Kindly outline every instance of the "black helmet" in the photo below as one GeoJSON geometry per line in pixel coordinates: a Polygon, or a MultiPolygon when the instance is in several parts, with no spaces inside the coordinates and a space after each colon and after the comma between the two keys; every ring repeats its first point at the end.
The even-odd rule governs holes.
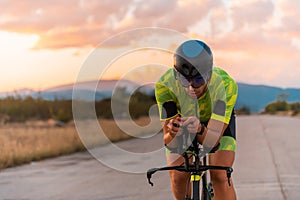
{"type": "Polygon", "coordinates": [[[204,42],[197,40],[188,40],[180,45],[176,50],[175,54],[174,55],[174,66],[177,71],[185,77],[188,78],[192,78],[200,75],[201,76],[209,80],[211,76],[213,63],[213,57],[212,53],[210,49],[204,42]]]}

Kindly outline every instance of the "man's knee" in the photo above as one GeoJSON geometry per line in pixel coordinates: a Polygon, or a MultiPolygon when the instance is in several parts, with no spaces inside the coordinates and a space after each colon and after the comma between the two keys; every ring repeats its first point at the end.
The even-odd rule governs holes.
{"type": "Polygon", "coordinates": [[[220,185],[228,184],[228,179],[226,173],[226,172],[219,170],[214,170],[213,172],[213,170],[210,172],[211,176],[211,180],[214,186],[215,184],[220,185]]]}
{"type": "Polygon", "coordinates": [[[172,185],[176,187],[180,187],[184,184],[187,184],[187,182],[189,178],[189,174],[187,173],[175,171],[170,171],[170,174],[172,185]]]}
{"type": "MultiPolygon", "coordinates": [[[[211,165],[228,166],[232,166],[234,161],[235,156],[235,152],[231,151],[218,151],[210,156],[210,163],[211,165]]],[[[210,172],[211,176],[211,180],[213,183],[214,184],[228,184],[228,180],[227,178],[226,171],[220,170],[211,170],[210,172]]]]}

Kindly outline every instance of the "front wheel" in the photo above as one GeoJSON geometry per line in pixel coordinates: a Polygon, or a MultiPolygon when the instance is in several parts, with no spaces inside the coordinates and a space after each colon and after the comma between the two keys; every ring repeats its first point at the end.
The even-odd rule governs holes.
{"type": "Polygon", "coordinates": [[[203,187],[202,190],[201,200],[213,200],[214,194],[213,188],[211,183],[209,183],[205,186],[207,187],[203,187]]]}

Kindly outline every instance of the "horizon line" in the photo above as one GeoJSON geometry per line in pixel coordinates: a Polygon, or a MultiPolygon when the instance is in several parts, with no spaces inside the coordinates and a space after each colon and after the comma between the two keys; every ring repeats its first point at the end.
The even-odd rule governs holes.
{"type": "MultiPolygon", "coordinates": [[[[34,91],[36,92],[48,90],[61,87],[65,87],[70,86],[75,84],[77,82],[71,82],[67,83],[63,83],[51,86],[48,86],[42,89],[36,89],[28,87],[24,87],[17,89],[8,90],[4,91],[0,91],[0,94],[11,93],[18,92],[23,90],[34,91]]],[[[282,87],[265,84],[261,83],[257,84],[247,83],[248,82],[235,81],[237,82],[235,83],[248,85],[255,86],[269,87],[276,88],[286,90],[291,89],[299,89],[300,91],[300,85],[298,88],[296,87],[282,87]]],[[[122,80],[126,81],[130,81],[134,83],[139,84],[130,80],[125,79],[111,78],[112,79],[94,80],[89,80],[78,82],[79,83],[85,83],[99,81],[118,81],[122,80]]]]}

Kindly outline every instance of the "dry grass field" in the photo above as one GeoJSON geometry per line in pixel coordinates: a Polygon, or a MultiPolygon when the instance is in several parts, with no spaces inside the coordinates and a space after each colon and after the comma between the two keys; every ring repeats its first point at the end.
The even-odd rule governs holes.
{"type": "MultiPolygon", "coordinates": [[[[60,128],[46,122],[36,121],[32,122],[0,125],[0,169],[10,167],[43,159],[68,154],[79,151],[86,150],[76,130],[74,123],[70,123],[60,128]]],[[[117,126],[113,120],[99,120],[99,123],[109,140],[113,142],[130,138],[131,136],[125,133],[117,126]]],[[[98,135],[94,134],[90,134],[89,139],[93,145],[100,145],[104,143],[98,135]]],[[[135,121],[135,123],[141,126],[146,126],[149,122],[149,118],[145,117],[135,121]]],[[[130,126],[130,123],[124,121],[123,124],[130,126]]],[[[144,133],[133,133],[133,135],[139,135],[144,133]]]]}
{"type": "Polygon", "coordinates": [[[76,132],[75,127],[71,125],[67,125],[64,127],[57,127],[40,122],[30,123],[31,124],[26,123],[14,124],[6,124],[0,127],[0,168],[10,167],[46,158],[58,156],[64,154],[70,153],[84,149],[78,136],[76,132]]]}

